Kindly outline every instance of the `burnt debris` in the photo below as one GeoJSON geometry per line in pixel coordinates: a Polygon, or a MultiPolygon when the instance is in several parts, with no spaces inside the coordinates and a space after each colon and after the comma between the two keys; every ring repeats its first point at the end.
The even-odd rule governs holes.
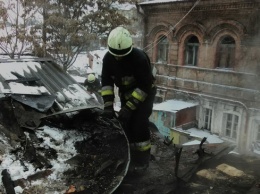
{"type": "Polygon", "coordinates": [[[62,71],[53,61],[47,60],[34,59],[31,61],[5,61],[0,63],[0,66],[4,67],[8,65],[10,71],[1,72],[0,75],[0,136],[1,134],[0,143],[4,145],[3,161],[8,156],[13,161],[10,163],[16,163],[20,165],[23,172],[19,172],[21,177],[14,176],[6,164],[2,173],[4,188],[7,193],[12,193],[15,187],[20,186],[24,193],[35,193],[35,191],[43,193],[51,193],[55,192],[64,193],[71,187],[75,188],[75,192],[92,193],[112,193],[119,185],[126,174],[130,159],[128,142],[123,130],[119,123],[116,119],[109,120],[99,115],[102,110],[102,105],[98,102],[81,86],[71,77],[67,73],[62,71]],[[42,181],[37,185],[30,184],[34,181],[42,181]],[[57,170],[58,166],[62,166],[61,170],[57,170]]]}
{"type": "MultiPolygon", "coordinates": [[[[12,148],[9,154],[13,155],[18,162],[23,166],[24,172],[28,171],[28,164],[32,164],[34,168],[35,174],[31,174],[28,178],[22,181],[16,180],[12,180],[6,168],[3,172],[5,181],[13,183],[11,184],[6,184],[5,189],[12,190],[11,186],[18,185],[30,192],[30,188],[25,182],[30,182],[33,180],[48,180],[48,176],[44,172],[48,171],[49,176],[54,169],[51,160],[57,160],[60,151],[42,144],[45,139],[37,136],[37,131],[42,131],[44,127],[51,127],[68,132],[75,130],[79,138],[74,143],[77,154],[64,161],[64,164],[69,164],[70,168],[58,176],[66,186],[74,185],[77,191],[81,191],[86,190],[91,193],[109,193],[119,185],[126,173],[128,165],[129,159],[128,143],[123,131],[117,120],[111,120],[100,117],[98,112],[94,109],[82,110],[69,115],[66,113],[42,118],[42,113],[38,112],[30,107],[18,102],[13,102],[12,98],[6,98],[0,101],[1,110],[0,125],[3,126],[1,132],[5,134],[9,141],[12,148]],[[28,121],[35,124],[28,125],[28,121]],[[34,116],[29,116],[31,111],[34,116]]],[[[63,142],[69,141],[71,137],[68,135],[63,140],[63,142]]],[[[49,139],[56,145],[63,143],[61,142],[55,142],[55,139],[49,139]]]]}

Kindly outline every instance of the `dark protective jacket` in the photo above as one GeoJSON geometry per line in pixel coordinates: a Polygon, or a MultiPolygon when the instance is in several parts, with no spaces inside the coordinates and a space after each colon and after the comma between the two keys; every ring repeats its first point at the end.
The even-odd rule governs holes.
{"type": "Polygon", "coordinates": [[[128,136],[130,143],[149,141],[150,137],[150,133],[148,128],[149,122],[149,117],[152,113],[153,101],[155,96],[156,90],[154,86],[154,78],[152,74],[152,70],[149,58],[148,57],[145,52],[134,47],[130,54],[127,55],[118,60],[112,55],[108,51],[105,55],[103,59],[103,65],[101,77],[102,88],[101,93],[104,101],[104,105],[105,109],[113,108],[114,94],[114,83],[119,89],[119,94],[121,102],[121,108],[125,106],[132,110],[133,113],[127,127],[125,127],[126,135],[128,136]]]}
{"type": "Polygon", "coordinates": [[[116,58],[108,52],[106,54],[103,59],[103,67],[101,76],[102,84],[102,95],[104,99],[105,108],[111,106],[114,99],[114,95],[113,91],[114,83],[119,89],[119,93],[122,105],[127,105],[130,109],[135,110],[146,98],[152,91],[154,79],[151,66],[150,61],[148,57],[145,52],[137,48],[133,48],[132,52],[126,56],[121,58],[120,60],[116,60],[116,58]]]}

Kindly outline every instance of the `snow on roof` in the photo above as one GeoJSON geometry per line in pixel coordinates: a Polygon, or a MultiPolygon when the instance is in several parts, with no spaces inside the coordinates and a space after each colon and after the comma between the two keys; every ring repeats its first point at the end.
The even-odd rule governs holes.
{"type": "Polygon", "coordinates": [[[178,100],[168,100],[166,101],[158,104],[154,104],[153,109],[153,110],[164,111],[170,112],[174,112],[174,113],[179,111],[180,110],[187,108],[193,107],[198,105],[198,103],[193,102],[189,102],[178,100]]]}
{"type": "Polygon", "coordinates": [[[39,95],[39,96],[48,94],[56,97],[57,102],[60,104],[60,108],[65,109],[85,105],[95,104],[98,105],[98,102],[92,101],[93,97],[87,92],[85,88],[80,86],[75,79],[74,79],[68,74],[60,69],[53,61],[41,59],[27,59],[25,60],[12,60],[0,61],[0,93],[7,94],[22,94],[39,95]]]}
{"type": "Polygon", "coordinates": [[[35,94],[48,93],[47,89],[45,87],[31,86],[25,85],[21,83],[13,81],[25,76],[25,74],[29,74],[31,70],[35,72],[37,72],[41,69],[41,65],[39,63],[35,62],[30,62],[18,63],[14,61],[10,60],[12,61],[5,63],[0,63],[0,70],[1,68],[0,75],[1,76],[0,83],[0,93],[16,93],[31,94],[35,94]]]}
{"type": "MultiPolygon", "coordinates": [[[[179,128],[174,128],[175,131],[181,132],[188,135],[202,140],[205,136],[207,139],[205,143],[206,144],[217,144],[225,142],[218,136],[214,134],[211,134],[209,131],[195,128],[191,128],[187,130],[183,130],[179,128]]],[[[183,146],[194,145],[198,145],[202,142],[199,140],[195,140],[197,139],[190,141],[183,144],[183,146]]]]}
{"type": "Polygon", "coordinates": [[[187,130],[190,134],[191,136],[198,137],[202,139],[205,137],[207,138],[206,142],[204,143],[208,143],[212,144],[217,143],[221,143],[225,142],[223,140],[219,138],[220,137],[214,134],[212,134],[208,131],[195,128],[192,128],[187,130]]]}
{"type": "Polygon", "coordinates": [[[130,10],[136,8],[135,4],[127,3],[120,4],[117,2],[116,2],[112,4],[112,7],[116,8],[120,10],[126,10],[124,11],[130,10]]]}
{"type": "Polygon", "coordinates": [[[186,0],[150,0],[152,1],[148,1],[140,3],[138,4],[142,5],[155,4],[168,3],[173,2],[184,1],[186,0]]]}
{"type": "Polygon", "coordinates": [[[73,75],[70,76],[74,79],[79,83],[83,84],[85,82],[86,78],[86,77],[79,76],[73,75]]]}

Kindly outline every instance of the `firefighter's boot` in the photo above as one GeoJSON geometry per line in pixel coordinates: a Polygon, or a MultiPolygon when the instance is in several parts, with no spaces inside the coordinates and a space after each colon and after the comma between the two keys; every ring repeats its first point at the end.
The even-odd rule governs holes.
{"type": "Polygon", "coordinates": [[[143,172],[149,167],[150,155],[151,146],[150,141],[145,141],[147,142],[142,142],[130,144],[130,148],[131,160],[130,164],[129,171],[136,173],[141,173],[143,172]]]}

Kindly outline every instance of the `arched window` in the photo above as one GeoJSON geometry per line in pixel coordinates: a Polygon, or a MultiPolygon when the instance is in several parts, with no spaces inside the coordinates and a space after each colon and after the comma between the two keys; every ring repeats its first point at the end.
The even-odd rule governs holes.
{"type": "Polygon", "coordinates": [[[156,61],[159,62],[167,62],[168,58],[168,45],[169,45],[167,37],[164,35],[163,35],[159,37],[157,47],[157,52],[156,61]]]}
{"type": "Polygon", "coordinates": [[[218,45],[217,49],[216,62],[217,62],[216,66],[220,68],[232,68],[234,67],[235,59],[235,41],[232,37],[228,36],[224,36],[226,37],[223,37],[218,45]]]}
{"type": "Polygon", "coordinates": [[[185,65],[187,65],[196,66],[197,64],[197,58],[199,46],[199,41],[197,37],[195,36],[191,36],[187,41],[185,45],[185,65]]]}

